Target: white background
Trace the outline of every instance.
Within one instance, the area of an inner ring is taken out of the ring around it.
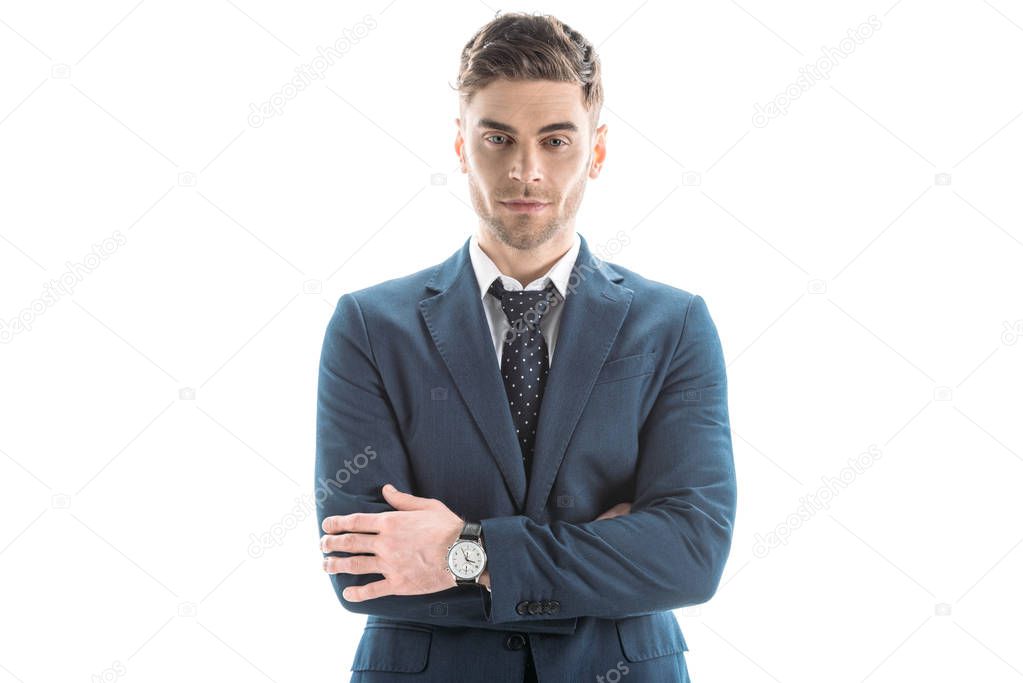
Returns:
[[[341,609],[323,572],[312,507],[316,369],[325,326],[340,294],[438,263],[460,247],[476,223],[453,149],[457,60],[464,42],[499,9],[482,2],[130,2],[3,3],[0,7],[0,570],[0,681],[345,681],[364,618]],[[694,681],[1018,681],[1022,679],[1023,469],[1020,390],[1023,365],[1023,208],[1021,202],[1023,10],[1014,2],[709,3],[648,1],[595,8],[582,2],[499,8],[553,13],[596,43],[603,62],[609,151],[604,173],[590,184],[576,227],[598,249],[624,231],[629,242],[608,260],[704,297],[721,334],[727,366],[740,502],[732,552],[717,595],[706,605],[678,610]],[[362,36],[317,80],[256,127],[249,107],[267,101],[323,48],[356,31]],[[752,116],[873,15],[878,26],[763,127]],[[861,454],[874,452],[870,465],[834,487],[828,506],[799,518],[800,507]],[[45,284],[75,272],[68,292],[45,304]],[[275,531],[280,543],[251,553],[252,538]],[[766,542],[781,527],[788,533],[783,545]],[[72,270],[102,250],[92,269]]]

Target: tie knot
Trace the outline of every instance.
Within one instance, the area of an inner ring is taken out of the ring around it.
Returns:
[[[488,292],[500,300],[502,309],[513,327],[527,326],[532,327],[539,324],[540,320],[561,300],[553,282],[549,282],[542,290],[509,290],[504,288],[500,276],[494,280]]]

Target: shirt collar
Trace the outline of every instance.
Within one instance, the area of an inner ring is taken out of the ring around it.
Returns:
[[[543,289],[548,281],[552,281],[563,299],[567,297],[567,287],[580,247],[581,240],[578,232],[574,232],[574,240],[571,247],[549,270],[545,275],[522,287],[521,283],[514,278],[504,274],[499,269],[480,247],[475,234],[470,237],[469,254],[479,287],[481,299],[485,297],[494,280],[500,276],[504,289],[513,290],[525,289],[530,290]]]

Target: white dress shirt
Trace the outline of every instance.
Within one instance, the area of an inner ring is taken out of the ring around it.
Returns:
[[[500,300],[487,292],[496,278],[500,277],[504,288],[508,290],[542,290],[551,280],[562,298],[567,298],[567,287],[580,247],[579,233],[575,232],[573,246],[549,269],[545,275],[533,281],[524,287],[518,280],[501,272],[496,265],[479,246],[476,235],[470,238],[469,252],[473,269],[474,269],[496,353],[498,368],[501,361],[504,339],[511,326],[501,306]],[[552,307],[540,320],[540,329],[547,343],[549,363],[552,363],[558,328],[564,301]]]

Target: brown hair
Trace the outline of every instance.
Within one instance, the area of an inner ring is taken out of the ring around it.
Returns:
[[[481,28],[462,49],[458,77],[455,88],[459,92],[463,105],[468,105],[476,92],[498,78],[513,80],[548,80],[578,83],[583,89],[584,102],[594,129],[603,103],[600,62],[594,47],[586,38],[553,16],[539,14],[509,13],[499,15]]]

